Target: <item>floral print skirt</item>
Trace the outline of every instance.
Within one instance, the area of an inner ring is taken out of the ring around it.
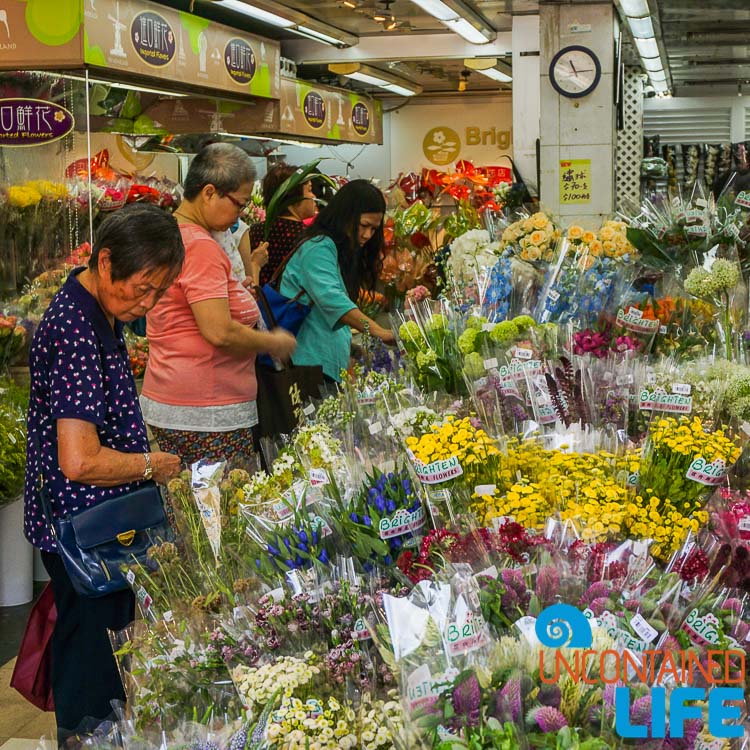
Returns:
[[[203,459],[214,461],[227,461],[231,468],[245,468],[252,473],[258,466],[253,428],[246,428],[222,432],[204,432],[175,430],[151,426],[151,430],[160,450],[178,455],[187,467]]]

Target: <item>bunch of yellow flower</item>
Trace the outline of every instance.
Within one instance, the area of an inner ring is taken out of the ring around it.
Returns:
[[[475,427],[468,417],[459,419],[449,415],[441,424],[432,424],[430,431],[418,438],[413,436],[407,438],[406,442],[416,461],[425,465],[456,458],[464,474],[459,478],[473,491],[474,486],[483,483],[494,474],[495,469],[500,452],[490,436],[482,429]]]
[[[700,418],[696,416],[691,419],[687,417],[663,417],[653,422],[644,448],[639,480],[641,494],[661,499],[664,506],[660,509],[663,516],[665,506],[671,504],[684,516],[689,517],[700,509],[715,487],[721,484],[727,469],[733,465],[739,457],[740,449],[722,430],[706,431]]]
[[[636,251],[626,237],[626,225],[622,222],[608,221],[600,228],[598,233],[590,230],[585,230],[579,225],[572,225],[568,230],[566,236],[576,255],[577,264],[583,271],[591,267],[597,258],[625,259],[633,255]]]
[[[696,533],[708,520],[708,513],[703,510],[696,511],[692,516],[685,515],[669,500],[663,500],[653,495],[638,495],[625,506],[628,532],[635,538],[650,539],[655,540],[649,552],[658,559],[667,560],[682,547],[689,532]]]
[[[590,454],[565,453],[560,450],[543,450],[536,441],[511,441],[508,445],[508,455],[497,474],[498,481],[494,493],[475,497],[473,510],[486,526],[491,526],[494,518],[513,516],[517,522],[529,528],[542,529],[550,516],[558,514],[561,519],[574,521],[585,540],[599,540],[616,536],[622,532],[626,519],[625,505],[628,497],[625,478],[637,468],[637,456],[618,457],[605,452]]]
[[[8,190],[8,201],[11,206],[22,209],[28,207],[38,205],[42,199],[41,192],[28,185],[11,186]]]
[[[515,248],[514,252],[523,260],[532,262],[539,261],[549,263],[554,259],[555,245],[560,236],[560,232],[549,217],[543,212],[537,212],[531,216],[517,221],[507,227],[501,236],[500,247],[501,251],[511,246]]]
[[[34,180],[26,183],[25,187],[35,190],[44,198],[55,200],[62,200],[68,197],[69,192],[65,184],[57,182],[53,182],[48,180]]]

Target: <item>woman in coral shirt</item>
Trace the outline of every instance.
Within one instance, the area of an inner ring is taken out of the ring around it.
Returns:
[[[185,248],[185,261],[181,274],[148,316],[147,324],[150,352],[141,399],[143,414],[161,449],[178,454],[187,465],[203,458],[232,460],[248,456],[253,450],[252,428],[257,424],[255,354],[264,351],[281,360],[289,359],[295,347],[295,338],[281,329],[273,331],[258,330],[260,315],[253,297],[232,274],[230,260],[210,233],[223,231],[233,225],[251,197],[255,174],[251,159],[239,148],[230,144],[213,144],[203,149],[193,160],[184,182],[184,200],[176,212]]]

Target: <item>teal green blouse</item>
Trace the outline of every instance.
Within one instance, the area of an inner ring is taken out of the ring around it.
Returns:
[[[302,301],[312,301],[312,310],[303,323],[297,336],[297,348],[292,358],[295,365],[322,365],[324,374],[339,382],[341,371],[348,368],[351,344],[351,331],[349,326],[339,322],[342,316],[357,306],[348,296],[340,270],[335,243],[329,237],[317,237],[307,241],[296,251],[283,272],[280,291],[286,297],[293,298],[303,289],[307,295]]]

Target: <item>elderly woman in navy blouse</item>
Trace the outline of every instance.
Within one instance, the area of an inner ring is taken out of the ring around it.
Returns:
[[[123,335],[123,324],[141,317],[153,307],[179,274],[185,252],[176,220],[161,209],[147,204],[133,204],[107,217],[98,231],[88,268],[75,269],[50,304],[33,339],[30,360],[31,381],[25,499],[25,533],[30,542],[42,551],[42,559],[50,577],[58,615],[52,640],[52,679],[59,745],[87,719],[102,720],[112,714],[111,700],[125,700],[107,632],[128,626],[134,616],[134,599],[129,589],[93,599],[80,596],[73,590],[35,491],[40,474],[48,488],[53,515],[74,512],[136,489],[140,481],[151,479],[164,484],[181,470],[179,456],[150,450]]]

